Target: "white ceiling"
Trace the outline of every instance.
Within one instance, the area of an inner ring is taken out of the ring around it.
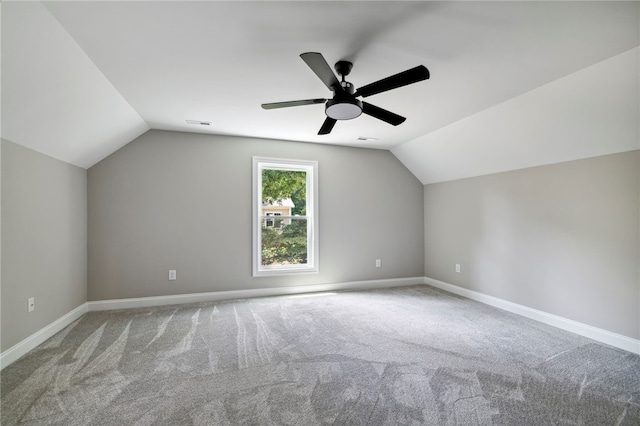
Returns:
[[[640,35],[639,2],[327,2],[323,1],[265,2],[2,2],[2,137],[81,167],[89,167],[150,128],[314,142],[389,149],[424,183],[428,183],[639,148],[638,134],[627,133],[623,144],[606,144],[594,139],[586,148],[579,144],[564,145],[562,140],[540,146],[530,132],[515,145],[512,137],[476,137],[486,119],[495,128],[501,127],[499,109],[517,122],[527,122],[523,113],[539,102],[555,103],[566,86],[589,89],[593,81],[609,82],[592,93],[627,110],[624,126],[638,117],[626,117],[637,109],[638,51]],[[369,102],[407,117],[404,124],[394,127],[367,116],[336,124],[332,134],[318,137],[317,132],[325,117],[322,104],[266,111],[260,108],[261,103],[331,96],[328,90],[298,56],[307,51],[321,52],[330,64],[344,58],[355,62],[348,80],[358,87],[423,63],[430,70],[432,79],[367,98]],[[573,107],[596,100],[585,90],[584,99],[571,97]],[[211,121],[211,126],[201,127],[185,124],[188,119]],[[615,79],[597,72],[598,66],[605,72],[613,70]],[[545,139],[552,130],[544,128],[537,137]],[[552,108],[545,108],[547,118],[557,117]],[[379,140],[362,142],[357,137],[373,137]],[[570,116],[576,121],[584,117],[583,113]],[[616,91],[617,96],[608,96],[608,89]],[[502,148],[504,155],[491,155]]]

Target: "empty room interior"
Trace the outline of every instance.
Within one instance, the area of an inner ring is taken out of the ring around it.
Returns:
[[[1,6],[1,216],[0,361],[1,371],[1,424],[386,425],[640,425],[640,1],[477,2],[437,1],[144,2],[2,1]]]

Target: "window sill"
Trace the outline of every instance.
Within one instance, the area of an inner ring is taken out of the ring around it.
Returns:
[[[302,267],[298,268],[292,267],[286,268],[276,268],[260,269],[253,272],[253,277],[283,276],[290,275],[302,275],[315,274],[319,273],[318,268],[308,267]]]

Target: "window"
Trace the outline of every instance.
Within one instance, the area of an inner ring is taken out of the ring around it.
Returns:
[[[317,162],[253,157],[253,276],[267,276],[297,273],[314,273],[318,271],[317,166]]]
[[[268,227],[272,227],[277,226],[273,223],[275,222],[271,219],[269,219],[269,216],[281,216],[281,213],[277,212],[266,212],[267,219],[265,221],[265,226]]]

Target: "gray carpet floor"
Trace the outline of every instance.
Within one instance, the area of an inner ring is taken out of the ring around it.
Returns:
[[[1,409],[3,425],[433,425],[640,425],[640,356],[426,286],[316,295],[262,298],[89,313],[1,372]]]

